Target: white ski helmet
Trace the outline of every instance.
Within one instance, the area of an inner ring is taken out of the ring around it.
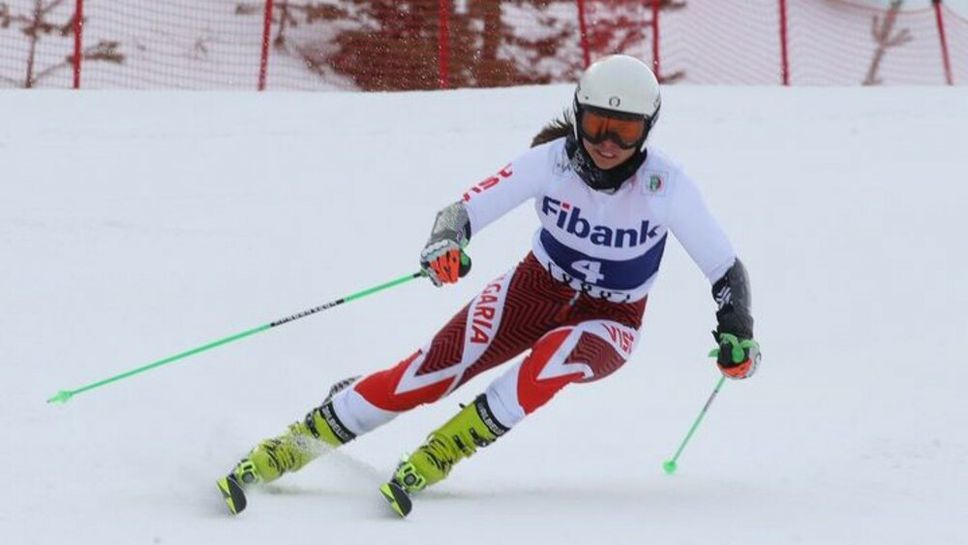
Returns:
[[[595,109],[642,116],[646,124],[646,128],[640,149],[644,149],[646,137],[657,120],[661,104],[659,84],[652,70],[643,62],[631,56],[618,54],[605,57],[591,64],[582,75],[576,88],[572,111],[576,138],[580,138],[579,130],[582,108],[589,107]]]

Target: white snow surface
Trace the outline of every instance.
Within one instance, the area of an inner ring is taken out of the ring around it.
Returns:
[[[487,372],[436,405],[419,408],[251,497],[248,511],[229,517],[213,482],[259,440],[279,432],[322,399],[333,381],[391,366],[423,344],[488,280],[509,268],[526,252],[537,221],[528,205],[516,210],[471,241],[474,270],[459,286],[441,289],[416,281],[83,394],[63,406],[45,404],[48,397],[413,272],[435,212],[524,150],[535,131],[570,101],[571,86],[379,94],[8,91],[0,94],[0,432],[0,535],[4,544],[386,543],[959,544],[968,541],[965,517],[968,451],[966,234],[968,104],[963,91],[949,88],[669,88],[653,143],[680,160],[697,180],[750,270],[763,364],[754,379],[726,384],[670,477],[662,471],[720,376],[709,358],[714,307],[708,284],[678,245],[670,243],[637,352],[619,373],[597,383],[571,386],[499,442],[459,465],[448,480],[419,497],[408,521],[391,515],[376,489],[398,460],[502,371]]]

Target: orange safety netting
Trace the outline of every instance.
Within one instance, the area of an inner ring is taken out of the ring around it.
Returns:
[[[968,84],[968,16],[962,15],[948,8],[941,8],[945,29],[945,33],[950,60],[952,75],[954,84],[963,85]]]
[[[661,74],[665,80],[696,84],[782,84],[781,71],[780,14],[778,0],[747,0],[740,2],[709,0],[684,0],[682,8],[661,15]]]
[[[947,83],[939,21],[943,22],[953,83],[968,84],[968,19],[949,8],[892,9],[864,0],[101,0],[0,0],[0,87],[64,87],[157,89],[383,90],[481,87],[574,81],[587,62],[618,51],[636,56],[653,66],[664,83],[793,85],[940,84]],[[83,25],[75,24],[77,7],[83,7]],[[75,51],[82,53],[79,71],[75,74]]]

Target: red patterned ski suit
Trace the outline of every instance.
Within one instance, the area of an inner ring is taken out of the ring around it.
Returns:
[[[429,344],[391,368],[371,374],[334,399],[334,409],[339,419],[355,434],[365,433],[399,413],[442,398],[478,374],[510,360],[530,348],[531,353],[493,381],[486,391],[487,401],[499,422],[508,428],[543,405],[568,383],[593,381],[611,374],[624,363],[636,344],[645,306],[645,299],[630,303],[614,303],[576,292],[559,281],[555,281],[530,253],[516,268],[486,285],[478,295],[437,333]]]

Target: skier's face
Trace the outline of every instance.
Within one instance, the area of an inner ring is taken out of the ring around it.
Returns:
[[[636,151],[636,149],[623,149],[610,139],[607,139],[597,144],[591,142],[583,137],[582,141],[585,148],[595,164],[599,169],[608,170],[621,164],[630,158]]]

